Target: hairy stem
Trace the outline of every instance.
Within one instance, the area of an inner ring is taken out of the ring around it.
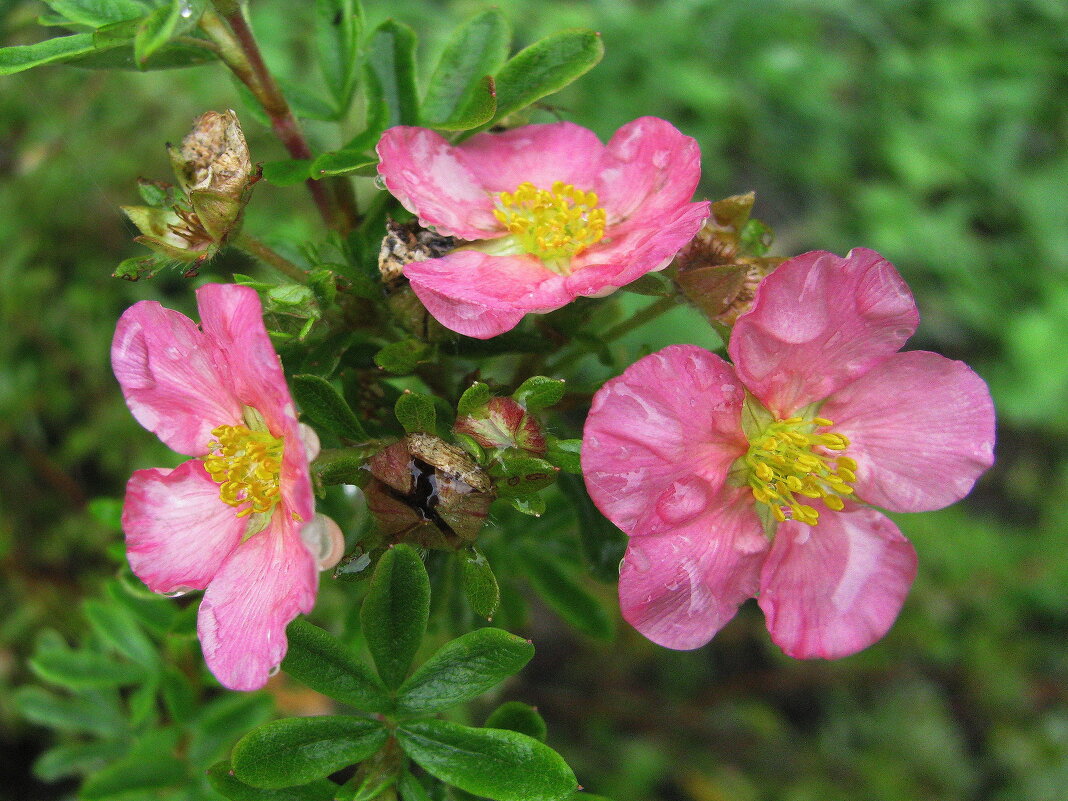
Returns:
[[[270,266],[290,278],[300,283],[306,283],[308,278],[307,272],[259,240],[246,233],[241,233],[232,244],[256,259]]]

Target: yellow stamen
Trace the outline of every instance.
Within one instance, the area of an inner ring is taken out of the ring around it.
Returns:
[[[513,192],[500,192],[496,198],[498,208],[494,210],[494,215],[510,234],[514,236],[522,249],[544,261],[551,267],[561,269],[566,275],[569,270],[568,263],[571,258],[602,239],[606,223],[605,210],[597,207],[599,199],[596,193],[577,189],[572,185],[557,181],[550,190],[541,189],[528,182],[521,183]]]
[[[788,518],[814,526],[818,524],[819,514],[812,506],[799,502],[798,497],[821,500],[828,508],[838,511],[844,508],[843,497],[853,493],[852,483],[856,481],[857,461],[845,456],[834,457],[827,451],[840,451],[849,448],[849,438],[837,432],[817,432],[817,428],[832,426],[833,422],[825,418],[804,419],[800,417],[793,417],[783,420],[773,421],[759,434],[751,437],[749,449],[743,460],[749,471],[748,484],[755,500],[768,505],[775,519],[782,522]]]
[[[213,480],[220,485],[220,500],[231,506],[240,508],[236,516],[241,517],[270,511],[280,499],[279,481],[284,445],[283,439],[275,438],[269,431],[251,430],[243,425],[234,426],[223,425],[211,430],[216,439],[208,443],[209,453],[203,460],[204,466]]]

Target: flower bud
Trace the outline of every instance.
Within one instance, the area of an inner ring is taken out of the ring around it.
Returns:
[[[482,448],[516,448],[537,456],[543,456],[546,451],[546,441],[537,420],[521,405],[511,398],[494,396],[483,406],[474,410],[470,414],[457,418],[453,428],[456,433],[470,435]]]
[[[494,498],[492,481],[463,451],[432,435],[415,433],[379,452],[368,463],[374,478],[365,490],[369,509],[375,516],[383,533],[394,542],[408,542],[422,547],[453,550],[476,539]]]

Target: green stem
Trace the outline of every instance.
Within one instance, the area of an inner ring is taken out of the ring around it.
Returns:
[[[284,257],[259,240],[246,233],[241,233],[232,244],[249,255],[270,266],[293,280],[303,284],[307,282],[308,278],[307,272],[297,265]]]
[[[626,320],[606,331],[599,339],[606,344],[616,340],[678,306],[678,302],[674,296],[662,298],[638,311]],[[557,373],[578,361],[590,352],[587,347],[581,346],[566,353],[554,364],[546,365],[546,374]]]

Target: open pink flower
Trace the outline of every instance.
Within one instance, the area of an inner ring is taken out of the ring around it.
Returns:
[[[339,538],[333,521],[315,521],[309,463],[320,447],[313,431],[298,423],[282,370],[263,325],[261,304],[254,289],[231,285],[207,285],[196,291],[202,328],[184,315],[153,302],[139,301],[121,316],[112,345],[112,365],[133,416],[175,451],[194,457],[174,469],[138,470],[128,482],[122,519],[132,570],[156,593],[206,589],[199,611],[198,632],[207,664],[219,681],[233,690],[261,688],[287,652],[286,625],[298,614],[313,609],[318,580],[318,563],[300,536],[306,525],[313,542]]]
[[[760,285],[752,308],[737,319],[728,349],[735,366],[698,347],[674,345],[640,360],[597,392],[585,427],[582,458],[586,485],[599,509],[631,538],[621,569],[619,592],[623,616],[650,640],[675,649],[703,646],[732,616],[744,600],[757,594],[773,640],[790,656],[836,658],[860,651],[884,635],[896,617],[916,573],[916,553],[894,523],[867,503],[895,512],[935,510],[963,498],[993,461],[994,411],[985,383],[964,364],[929,352],[897,352],[918,325],[918,314],[910,292],[891,264],[870,250],[857,249],[844,258],[817,251],[787,261]]]
[[[513,328],[526,313],[552,311],[580,296],[601,296],[669,263],[679,249],[694,237],[709,213],[709,202],[689,202],[700,178],[700,155],[697,143],[660,118],[643,117],[621,127],[605,147],[591,131],[567,122],[526,126],[501,133],[481,133],[454,147],[433,130],[401,126],[386,130],[378,146],[379,170],[389,190],[426,225],[466,242],[445,257],[407,264],[405,272],[416,294],[434,317],[448,328],[475,338],[488,338]]]

